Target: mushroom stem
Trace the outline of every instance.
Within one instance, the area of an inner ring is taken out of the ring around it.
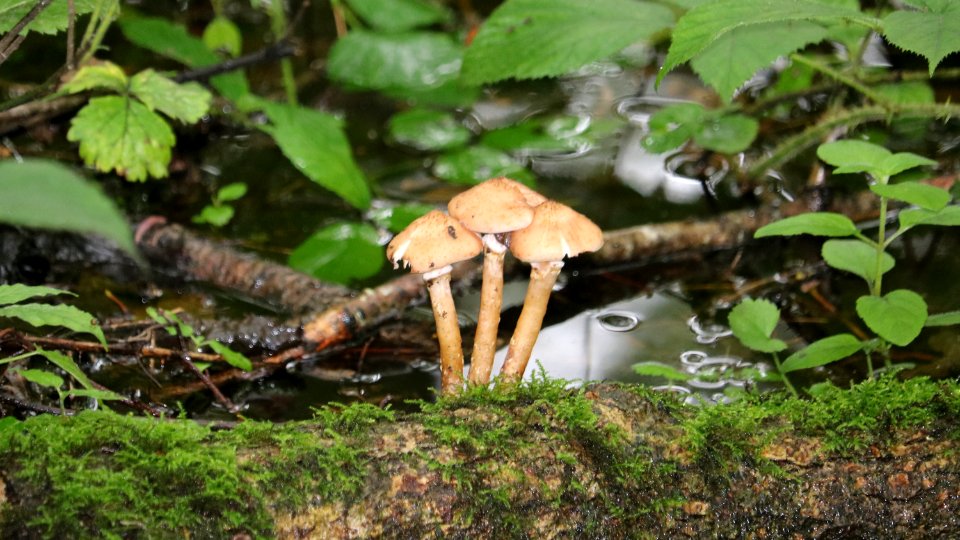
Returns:
[[[502,381],[509,383],[516,382],[522,379],[524,373],[535,343],[538,337],[542,322],[553,287],[563,265],[562,261],[532,263],[531,275],[522,310],[508,348],[507,356],[500,375]]]
[[[500,242],[495,234],[483,234],[484,257],[480,305],[473,348],[469,378],[470,383],[476,385],[485,385],[489,384],[495,353],[502,301],[503,281],[503,265],[506,246]]]
[[[441,365],[441,395],[448,395],[455,394],[461,390],[463,379],[463,359],[461,335],[454,302],[450,286],[450,274],[452,267],[448,265],[439,269],[423,274],[428,290],[437,328]]]

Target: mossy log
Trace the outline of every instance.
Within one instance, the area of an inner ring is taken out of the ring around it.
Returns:
[[[70,417],[47,416],[0,423],[0,520],[3,538],[51,537],[210,538],[280,537],[297,538],[946,538],[960,531],[960,475],[957,432],[960,386],[917,379],[901,383],[888,377],[846,390],[821,386],[813,399],[747,396],[733,404],[703,408],[684,406],[672,397],[625,385],[597,384],[581,390],[565,389],[563,383],[540,380],[505,392],[484,390],[422,407],[422,412],[400,414],[363,404],[320,411],[312,421],[281,424],[245,422],[225,430],[184,420],[159,420],[90,412]]]

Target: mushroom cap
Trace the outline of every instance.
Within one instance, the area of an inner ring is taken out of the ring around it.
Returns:
[[[527,227],[533,219],[533,207],[547,200],[543,196],[520,183],[507,178],[495,178],[477,185],[455,196],[448,204],[449,213],[463,223],[468,229],[481,233],[492,233],[497,234],[510,232]]]
[[[584,252],[597,251],[603,245],[603,235],[601,229],[588,218],[569,207],[555,201],[547,201],[534,208],[534,220],[527,228],[511,233],[510,250],[516,258],[528,263],[560,261],[565,257],[572,257]]]
[[[415,273],[429,272],[457,262],[469,259],[480,253],[482,249],[482,241],[478,235],[467,229],[454,218],[437,210],[434,210],[415,220],[403,231],[392,239],[386,250],[387,257],[393,262],[395,267],[402,261]]]

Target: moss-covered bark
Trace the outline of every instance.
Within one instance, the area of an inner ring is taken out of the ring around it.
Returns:
[[[480,391],[425,407],[422,413],[401,416],[366,405],[321,411],[313,421],[277,425],[249,422],[230,430],[212,430],[187,421],[156,420],[90,412],[73,417],[44,417],[0,423],[0,522],[4,538],[39,537],[225,538],[230,536],[320,538],[523,537],[550,538],[747,538],[940,538],[956,533],[960,503],[957,429],[960,389],[954,384],[883,379],[847,390],[821,389],[816,399],[748,398],[733,405],[699,409],[632,387],[600,383],[582,391],[565,390],[560,382],[540,381],[502,393]]]

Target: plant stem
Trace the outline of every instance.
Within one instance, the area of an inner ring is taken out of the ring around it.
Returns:
[[[789,380],[786,374],[781,370],[781,364],[778,353],[774,352],[772,354],[777,371],[781,377],[785,385],[794,397],[799,397],[799,393]]]
[[[888,203],[887,197],[880,196],[878,239],[875,248],[876,255],[875,260],[875,271],[874,280],[871,292],[874,296],[881,296],[883,272],[882,270],[883,256],[885,252],[884,248],[886,237],[887,209]],[[889,178],[878,179],[879,184],[886,184]]]
[[[270,3],[271,10],[270,11],[272,31],[276,40],[281,41],[286,39],[287,27],[286,17],[283,0],[272,0]],[[292,63],[288,57],[281,60],[281,66],[282,80],[286,95],[287,101],[289,105],[297,105],[298,101]]]
[[[868,350],[866,353],[866,357],[868,372],[868,379],[874,379],[875,377],[871,353]]]
[[[854,89],[872,101],[888,109],[892,108],[895,105],[885,96],[868,87],[859,81],[841,72],[836,70],[825,64],[796,53],[790,55],[792,61],[805,65],[830,77]]]

